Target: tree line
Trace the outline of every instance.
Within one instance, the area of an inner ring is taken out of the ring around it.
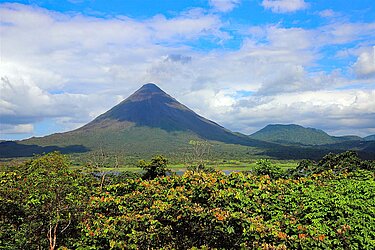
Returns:
[[[355,152],[327,155],[317,162],[303,160],[296,169],[283,171],[269,161],[261,159],[252,171],[227,175],[201,164],[197,167],[191,167],[183,176],[169,175],[168,160],[162,156],[155,156],[149,161],[141,160],[138,165],[144,170],[141,174],[126,172],[117,175],[105,174],[94,174],[89,167],[74,170],[68,157],[57,152],[53,152],[1,170],[0,203],[0,249],[190,249],[220,248],[225,249],[299,249],[303,248],[336,249],[371,249],[375,244],[375,181],[374,162],[361,160]]]

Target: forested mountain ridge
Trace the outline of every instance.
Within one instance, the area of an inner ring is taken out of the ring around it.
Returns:
[[[339,137],[335,136],[331,136],[322,130],[317,129],[313,128],[307,128],[299,125],[293,124],[271,124],[258,131],[254,133],[249,136],[251,138],[260,140],[280,143],[285,144],[291,144],[314,145],[321,145],[339,143],[346,141],[362,141],[363,139],[357,136],[345,136]]]
[[[364,137],[364,140],[369,141],[375,141],[375,134],[373,135],[371,135]]]
[[[43,137],[35,137],[21,141],[0,143],[0,158],[27,156],[58,150],[65,153],[82,153],[100,151],[118,155],[126,155],[131,157],[140,158],[148,157],[157,154],[164,154],[172,158],[177,158],[181,159],[186,152],[191,140],[201,140],[208,141],[214,146],[212,151],[216,157],[225,158],[256,156],[262,156],[283,159],[289,159],[318,158],[330,152],[339,152],[352,149],[357,151],[366,158],[371,158],[375,151],[374,142],[366,142],[362,138],[353,136],[349,137],[333,137],[320,130],[302,127],[298,125],[269,125],[250,136],[231,131],[216,123],[199,115],[169,95],[154,84],[147,83],[123,101],[87,124],[75,130],[63,133],[58,133]]]

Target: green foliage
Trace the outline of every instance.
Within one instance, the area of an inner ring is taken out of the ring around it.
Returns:
[[[374,162],[362,160],[359,158],[357,153],[352,151],[347,151],[340,154],[335,154],[331,153],[325,156],[317,163],[310,160],[304,160],[300,162],[296,169],[288,171],[289,176],[294,177],[305,177],[314,174],[323,173],[321,172],[329,170],[336,174],[347,172],[351,172],[362,169],[363,170],[374,170],[375,166]]]
[[[207,166],[203,164],[198,164],[197,166],[193,166],[193,165],[187,167],[187,170],[190,171],[203,172],[208,173],[212,173],[217,171],[211,166]]]
[[[371,135],[364,137],[364,140],[367,141],[375,141],[375,134],[374,134],[372,135]]]
[[[114,173],[109,173],[107,176],[109,180],[110,184],[116,184],[121,183],[127,180],[128,179],[133,179],[140,178],[142,175],[139,173],[128,171],[122,171],[124,172]]]
[[[337,143],[347,141],[355,141],[362,140],[362,138],[354,136],[350,136],[338,137],[328,135],[327,133],[321,130],[312,128],[306,128],[299,125],[291,124],[287,125],[277,124],[272,125],[268,125],[262,129],[251,135],[250,134],[250,138],[267,141],[280,143],[285,144],[292,144],[315,145],[320,145]]]
[[[289,170],[287,175],[290,177],[298,178],[299,177],[306,177],[315,173],[318,173],[316,165],[316,163],[310,160],[302,160],[295,169],[291,169]]]
[[[170,171],[167,167],[168,161],[164,156],[158,155],[152,158],[150,162],[147,162],[143,160],[139,161],[138,167],[142,168],[145,172],[143,176],[146,179],[153,179],[159,176],[165,176],[167,172],[171,172]]]
[[[192,159],[191,160],[200,164],[203,164],[204,160],[206,160],[210,155],[212,146],[208,141],[198,140],[191,140],[190,139],[189,144],[191,146],[192,156],[191,154]]]
[[[258,175],[267,175],[273,179],[282,177],[283,173],[282,169],[278,166],[277,165],[273,165],[269,160],[265,159],[266,160],[262,159],[255,164],[258,164],[254,168],[252,172],[253,172]]]
[[[156,156],[149,162],[142,161],[148,179],[127,173],[121,175],[105,173],[108,178],[106,184],[91,175],[69,170],[71,166],[66,157],[57,153],[48,154],[19,165],[9,167],[0,172],[0,249],[86,249],[359,249],[372,249],[375,244],[375,175],[373,162],[361,161],[355,153],[347,152],[339,155],[328,155],[318,162],[302,161],[294,172],[288,172],[293,178],[282,178],[283,172],[266,160],[259,161],[254,172],[225,174],[221,172],[208,173],[204,168],[199,171],[188,171],[182,176],[165,176],[168,162],[163,156]]]
[[[330,171],[315,175],[309,178],[291,179],[270,179],[267,175],[255,176],[250,174],[236,173],[227,176],[222,173],[187,172],[182,176],[159,177],[152,180],[130,179],[123,183],[106,187],[102,194],[92,197],[89,209],[86,212],[86,218],[82,224],[82,240],[79,246],[88,249],[188,249],[192,248],[251,249],[371,249],[375,242],[375,189],[374,172],[360,170],[355,172],[335,175]]]
[[[1,177],[0,200],[1,205],[0,208],[1,219],[0,224],[0,244],[3,249],[35,249],[44,248],[55,249],[62,242],[68,246],[72,244],[73,240],[73,236],[77,234],[76,228],[80,220],[80,215],[84,209],[85,201],[88,189],[86,180],[80,173],[69,170],[70,164],[66,157],[58,153],[52,153],[33,159],[18,167],[10,171],[0,173]]]
[[[348,171],[350,172],[358,169],[373,170],[375,169],[374,163],[372,161],[372,163],[368,161],[363,161],[359,158],[357,153],[353,151],[346,151],[346,152],[339,154],[335,154],[331,153],[323,157],[323,158],[320,162],[319,160],[318,166],[320,170],[325,170],[330,169],[337,173],[338,172]]]

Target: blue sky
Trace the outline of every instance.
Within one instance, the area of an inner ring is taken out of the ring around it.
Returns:
[[[354,1],[336,0],[327,1],[289,0],[247,0],[145,1],[135,0],[97,1],[93,0],[49,1],[0,1],[1,30],[0,105],[0,139],[21,139],[75,129],[90,121],[121,101],[145,83],[154,82],[171,95],[200,114],[219,123],[232,130],[249,134],[271,123],[295,124],[322,129],[333,135],[355,134],[363,136],[375,133],[375,6],[371,0]]]

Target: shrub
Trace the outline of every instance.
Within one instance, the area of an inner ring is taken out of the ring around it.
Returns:
[[[188,171],[199,172],[212,173],[217,171],[213,168],[214,167],[203,165],[205,164],[199,164],[196,166],[188,166],[187,169]]]
[[[316,163],[310,160],[302,160],[299,164],[296,169],[289,170],[287,175],[291,177],[304,177],[324,172],[325,171],[332,171],[333,174],[338,174],[347,172],[351,172],[359,170],[375,170],[374,162],[362,160],[359,158],[357,153],[353,151],[347,151],[339,154],[330,153],[322,158],[318,163]]]
[[[150,162],[147,162],[143,160],[139,161],[138,167],[142,168],[145,172],[143,176],[143,178],[148,179],[153,179],[159,176],[165,176],[167,172],[171,171],[167,168],[168,160],[161,155],[157,155],[152,158]]]
[[[256,168],[255,166],[252,172],[256,174],[257,175],[267,175],[272,178],[278,178],[282,177],[283,173],[283,172],[279,166],[273,165],[272,164],[269,160],[265,160],[261,159],[256,164]]]
[[[30,160],[11,171],[0,173],[1,177],[0,200],[0,232],[8,232],[4,234],[0,233],[0,245],[5,249],[57,249],[57,247],[62,245],[71,246],[76,239],[77,235],[77,227],[88,197],[88,190],[89,180],[78,172],[69,170],[70,163],[66,157],[57,152],[53,152],[43,156]]]
[[[80,247],[90,249],[182,249],[199,248],[238,249],[242,248],[255,249],[371,249],[375,242],[375,185],[373,172],[361,170],[348,174],[331,175],[327,172],[296,180],[288,179],[270,179],[267,175],[263,176],[246,175],[242,173],[233,173],[227,176],[222,173],[187,172],[182,176],[174,176],[158,177],[152,180],[130,179],[123,183],[106,187],[102,194],[92,197],[89,209],[86,212],[86,218],[82,224],[82,240]]]

